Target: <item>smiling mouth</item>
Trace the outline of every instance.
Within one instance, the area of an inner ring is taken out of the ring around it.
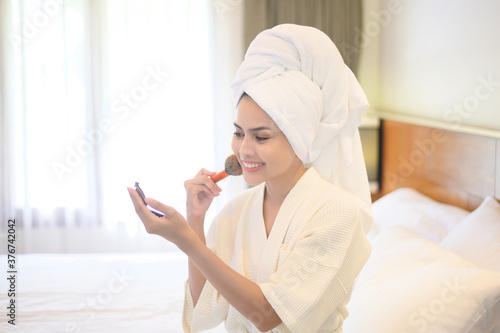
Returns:
[[[245,168],[251,169],[260,167],[261,166],[265,164],[263,163],[250,163],[242,162]]]

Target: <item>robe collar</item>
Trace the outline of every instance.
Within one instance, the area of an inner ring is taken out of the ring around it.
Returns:
[[[304,174],[290,191],[281,206],[268,238],[264,243],[260,263],[258,270],[256,283],[260,283],[269,281],[270,275],[276,271],[280,254],[283,251],[287,251],[287,247],[295,237],[287,233],[292,225],[294,230],[302,230],[309,220],[296,218],[297,212],[303,204],[310,196],[310,192],[314,190],[314,184],[322,178],[312,166]],[[265,188],[265,185],[262,185],[258,196],[259,200],[255,202],[260,205],[262,214],[263,201]],[[263,231],[264,239],[266,236],[265,232],[264,220],[262,215],[262,226],[258,229]],[[257,237],[261,238],[261,234]]]

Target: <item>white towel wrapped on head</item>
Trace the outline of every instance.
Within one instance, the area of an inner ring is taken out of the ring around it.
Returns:
[[[362,89],[353,73],[345,64],[338,50],[328,36],[316,28],[291,24],[282,24],[260,33],[251,44],[232,84],[234,101],[237,105],[243,93],[247,93],[274,121],[286,136],[295,152],[307,168],[313,166],[321,176],[352,194],[357,201],[362,213],[363,228],[367,234],[372,222],[371,209],[371,201],[367,176],[358,129],[362,117],[367,110],[369,105]]]

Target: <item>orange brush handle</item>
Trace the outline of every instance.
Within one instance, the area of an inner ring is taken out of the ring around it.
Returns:
[[[212,180],[217,183],[219,181],[229,176],[229,174],[224,170],[219,172],[210,178],[212,179]]]

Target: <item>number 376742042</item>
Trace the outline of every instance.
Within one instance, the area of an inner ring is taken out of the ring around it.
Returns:
[[[8,249],[7,247],[8,253],[8,262],[7,262],[9,269],[13,270],[16,266],[16,256],[15,258],[16,249],[15,244],[16,240],[16,236],[15,219],[9,219],[8,222],[8,228],[7,241]]]

